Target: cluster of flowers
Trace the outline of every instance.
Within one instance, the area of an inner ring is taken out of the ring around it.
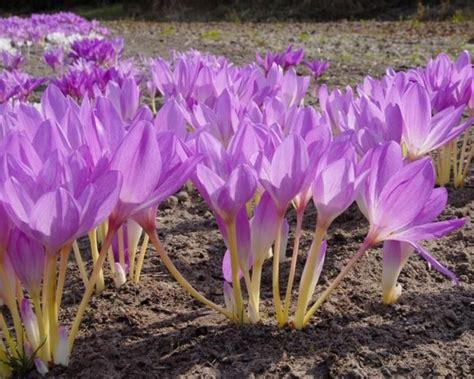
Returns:
[[[271,259],[273,299],[277,324],[302,329],[349,271],[370,248],[383,243],[382,301],[387,304],[395,302],[402,292],[397,278],[410,257],[416,253],[456,284],[458,278],[425,250],[420,241],[439,238],[465,224],[463,219],[435,221],[447,204],[447,190],[435,187],[436,172],[430,153],[436,153],[438,175],[452,169],[461,186],[472,154],[469,136],[474,103],[473,70],[469,55],[464,51],[455,63],[443,54],[428,63],[427,67],[398,73],[391,70],[380,80],[367,77],[356,89],[330,90],[325,86],[318,88],[319,109],[304,104],[312,79],[297,74],[295,67],[303,61],[303,51],[290,49],[281,54],[268,54],[251,65],[235,66],[226,59],[192,51],[174,54],[170,62],[160,58],[149,60],[143,84],[153,100],[151,109],[142,103],[142,92],[132,64],[126,76],[120,68],[121,42],[105,40],[86,40],[74,43],[66,56],[50,55],[45,60],[63,75],[48,86],[37,105],[18,99],[0,103],[0,299],[11,316],[13,330],[0,312],[0,376],[8,376],[23,363],[46,373],[50,364],[67,364],[87,305],[95,289],[99,293],[105,288],[103,265],[107,262],[116,285],[139,280],[148,245],[152,244],[169,272],[190,295],[238,324],[260,321],[260,288],[264,262]],[[155,221],[158,205],[188,182],[192,183],[213,212],[226,247],[222,255],[224,307],[208,299],[191,285],[175,266],[158,238]],[[326,243],[329,226],[355,202],[368,221],[369,230],[361,246],[333,282],[311,303],[330,246]],[[59,323],[64,285],[68,278],[67,263],[72,252],[85,287],[84,294],[70,329]],[[311,200],[317,209],[316,227],[299,283],[295,283],[304,213]],[[295,207],[297,219],[289,273],[282,297],[280,267],[286,255],[290,225],[286,219],[289,207]],[[106,70],[116,70],[121,74],[92,88],[71,73],[71,66],[92,77],[88,64]],[[88,236],[93,271],[89,273],[77,240]],[[457,137],[465,135],[459,155],[452,159]],[[155,99],[159,97],[163,105],[156,111]],[[443,150],[450,146],[448,162]]]
[[[309,78],[298,76],[291,65],[272,65],[262,70],[252,65],[237,69],[221,59],[192,52],[176,56],[172,66],[160,59],[151,62],[152,79],[148,86],[152,93],[156,89],[164,96],[165,104],[157,113],[156,124],[166,126],[203,156],[192,178],[194,184],[213,211],[227,247],[223,262],[227,310],[221,312],[238,322],[259,320],[260,276],[264,260],[273,256],[273,285],[276,316],[280,325],[288,323],[303,214],[311,198],[318,209],[318,223],[300,284],[294,326],[301,329],[346,273],[346,268],[313,307],[307,311],[324,260],[326,245],[323,240],[330,224],[355,201],[370,223],[370,232],[348,268],[372,245],[384,241],[383,302],[392,303],[400,294],[397,278],[408,257],[415,250],[434,267],[454,281],[456,277],[426,252],[417,241],[439,237],[463,224],[462,220],[432,223],[446,205],[446,190],[434,188],[434,170],[429,153],[452,144],[464,132],[463,150],[469,154],[452,161],[455,173],[463,184],[473,150],[467,143],[472,123],[473,71],[468,52],[463,52],[455,63],[444,54],[429,62],[427,68],[397,73],[390,69],[380,81],[367,77],[354,94],[352,89],[328,91],[326,85],[319,89],[320,114],[313,108],[304,106],[303,100],[308,88]],[[288,226],[284,216],[290,203],[296,208],[297,220],[295,243],[285,300],[280,299],[279,260],[285,249]],[[240,281],[243,277],[248,295],[248,315],[245,315]],[[299,62],[297,58],[279,59],[283,62]]]
[[[79,57],[84,54],[84,49],[81,50],[81,40],[87,38],[93,41],[100,40],[109,33],[107,29],[103,27],[96,21],[88,21],[72,13],[63,12],[50,15],[44,14],[35,14],[28,18],[12,17],[0,18],[0,66],[4,69],[0,76],[0,103],[12,99],[26,101],[30,94],[41,85],[49,80],[49,78],[35,77],[21,70],[25,62],[24,51],[25,47],[29,55],[31,45],[44,46],[47,51],[46,56],[56,55],[56,59],[62,53],[62,49],[54,48],[59,44],[63,46],[76,45],[79,50],[74,57]],[[115,61],[116,57],[112,55],[105,49],[91,53],[92,49],[87,47],[89,61],[93,57]],[[120,41],[112,42],[119,48]]]
[[[375,145],[391,140],[402,143],[410,160],[417,160],[437,150],[438,184],[444,185],[449,183],[452,168],[455,186],[462,186],[467,173],[472,156],[472,150],[468,145],[470,133],[465,133],[462,146],[458,147],[456,140],[470,125],[470,120],[460,123],[464,113],[474,116],[474,90],[473,69],[469,53],[464,50],[454,63],[445,53],[428,62],[427,67],[412,69],[407,72],[396,72],[391,69],[379,80],[368,77],[356,88],[356,93],[349,87],[344,91],[337,89],[329,93],[325,85],[320,88],[319,99],[322,110],[328,115],[334,133],[353,132],[354,142],[359,154],[362,154]],[[418,119],[413,121],[418,127],[407,125],[407,117],[415,109],[418,113]]]
[[[6,18],[0,18],[0,38],[8,42],[12,48],[25,45],[38,44],[42,44],[48,41],[53,42],[64,42],[65,37],[69,42],[84,36],[97,35],[105,35],[109,34],[108,29],[100,25],[99,21],[89,21],[71,12],[60,12],[53,14],[34,14],[26,18],[14,16]]]
[[[140,75],[133,61],[122,59],[124,41],[121,37],[109,40],[101,38],[88,38],[73,42],[70,46],[68,54],[61,48],[56,48],[45,52],[44,57],[45,62],[52,68],[56,75],[51,80],[64,94],[72,97],[77,100],[81,99],[85,96],[94,97],[104,92],[108,83],[113,82],[121,87],[125,79],[129,78],[140,79]]]
[[[23,55],[19,52],[9,52],[6,50],[1,50],[0,46],[0,67],[4,67],[0,75],[0,104],[11,99],[15,99],[21,101],[26,101],[32,92],[38,88],[42,84],[46,82],[46,78],[37,78],[23,71],[22,68],[25,62]]]

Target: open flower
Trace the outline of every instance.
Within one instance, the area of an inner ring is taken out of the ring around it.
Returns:
[[[452,141],[464,132],[473,122],[473,118],[461,124],[461,118],[463,114],[465,106],[462,105],[456,108],[452,107],[445,108],[445,109],[433,116],[429,96],[425,89],[418,84],[414,83],[407,90],[402,97],[401,108],[403,120],[403,129],[402,138],[407,147],[408,155],[411,160],[420,158],[432,151],[443,146]]]
[[[360,164],[360,171],[367,171],[367,175],[361,186],[357,201],[361,210],[370,222],[370,227],[367,239],[373,244],[384,241],[394,241],[402,243],[402,245],[390,243],[384,248],[384,284],[391,282],[390,288],[384,288],[384,297],[389,303],[398,296],[390,294],[396,290],[396,280],[406,260],[410,246],[433,267],[456,283],[458,281],[455,275],[445,267],[422,246],[419,241],[439,238],[459,228],[464,225],[465,219],[456,219],[444,221],[434,221],[443,210],[447,200],[447,194],[445,188],[434,188],[434,172],[430,158],[425,158],[405,165],[400,146],[395,143],[390,143],[381,147],[371,150]]]

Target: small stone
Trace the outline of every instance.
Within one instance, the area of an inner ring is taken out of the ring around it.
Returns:
[[[176,197],[180,203],[188,202],[190,198],[189,194],[185,191],[180,191],[176,196]]]
[[[165,208],[172,209],[176,207],[178,203],[178,198],[174,196],[170,196],[163,204]]]

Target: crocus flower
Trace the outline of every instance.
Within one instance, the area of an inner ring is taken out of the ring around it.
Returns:
[[[3,66],[4,69],[9,71],[16,70],[20,69],[24,64],[25,63],[25,59],[20,52],[12,53],[11,53],[7,51],[0,50],[0,61]]]
[[[12,98],[21,100],[22,101],[26,101],[27,99],[35,89],[45,82],[46,78],[36,78],[26,73],[16,70],[10,71],[3,71],[0,75],[0,102],[6,101]]]
[[[186,128],[187,124],[186,111],[181,105],[177,99],[173,98],[165,102],[165,103],[159,110],[156,115],[154,122],[154,124],[158,130],[163,131],[168,130],[173,132],[176,136],[184,141],[187,139],[188,133]]]
[[[120,187],[121,179],[118,172],[100,168],[89,170],[82,155],[84,151],[71,153],[68,157],[62,155],[58,150],[48,157],[46,153],[37,150],[23,138],[22,147],[26,154],[37,159],[27,161],[7,151],[8,164],[5,176],[7,178],[1,186],[4,206],[11,219],[20,230],[44,243],[50,253],[55,253],[64,245],[72,242],[77,238],[85,234],[107,218],[116,203]],[[46,144],[38,143],[43,149]],[[43,154],[43,162],[38,154]]]
[[[315,60],[313,61],[308,61],[304,62],[305,66],[309,68],[312,74],[315,79],[319,79],[328,69],[330,65],[329,61]]]
[[[45,62],[55,71],[59,71],[59,69],[63,66],[64,62],[64,52],[62,48],[55,48],[45,52],[43,56]]]
[[[300,136],[294,135],[289,135],[277,148],[271,159],[262,155],[259,173],[260,181],[262,185],[271,196],[280,214],[283,215],[290,201],[300,192],[305,181],[305,175],[308,165],[308,155],[306,146],[304,141]]]
[[[140,88],[133,77],[129,77],[124,79],[121,85],[113,81],[109,81],[105,89],[105,97],[109,99],[114,105],[121,116],[124,123],[133,123],[134,118],[136,117],[139,110],[140,96]],[[140,119],[145,118],[140,113]]]
[[[117,228],[124,223],[128,218],[133,217],[146,230],[155,227],[154,219],[148,210],[155,209],[165,199],[180,188],[189,177],[200,157],[196,156],[187,159],[187,154],[183,145],[172,133],[166,132],[157,133],[152,123],[148,121],[140,121],[131,127],[116,150],[109,167],[122,173],[123,180],[118,202],[112,213],[110,220]],[[142,174],[147,171],[147,175]]]
[[[58,342],[55,350],[53,354],[55,364],[59,364],[67,367],[69,363],[69,356],[68,337],[68,333],[66,328],[60,325],[58,332]]]
[[[413,160],[422,157],[428,153],[452,141],[466,130],[472,124],[473,119],[460,123],[464,109],[464,105],[455,109],[452,107],[447,108],[433,116],[431,108],[429,96],[425,89],[414,82],[405,93],[402,99],[401,108],[403,120],[403,140],[407,147],[409,158]]]
[[[391,103],[386,104],[383,102],[379,103],[366,96],[363,96],[357,100],[354,115],[354,144],[360,156],[364,155],[370,149],[384,144],[390,141],[394,141],[400,144],[402,138],[403,120],[399,105]]]
[[[436,113],[450,107],[458,108],[457,107],[467,105],[472,94],[473,71],[469,52],[464,50],[454,62],[447,54],[441,53],[435,59],[430,59],[425,67],[421,67],[409,70],[407,74],[410,80],[416,82],[423,87],[429,95],[431,105]]]
[[[359,193],[358,202],[360,208],[371,224],[367,238],[373,244],[384,241],[397,241],[410,245],[433,267],[457,284],[456,276],[425,250],[418,241],[439,238],[464,225],[464,219],[456,219],[444,221],[432,222],[444,209],[447,199],[446,191],[443,187],[434,189],[434,173],[431,160],[426,158],[408,164],[404,164],[400,146],[395,143],[389,143],[368,153],[361,163],[361,171],[367,171],[367,176],[364,180]],[[406,246],[396,246],[390,245],[385,251],[384,264],[396,266],[384,268],[384,272],[390,272],[396,277],[399,272],[398,268],[406,258]],[[391,283],[397,283],[395,278]]]
[[[278,212],[270,195],[266,192],[265,192],[256,207],[254,213],[254,217],[250,220],[251,233],[252,237],[251,242],[251,247],[254,261],[261,265],[265,259],[269,256],[269,252],[276,237]]]
[[[40,292],[44,269],[45,261],[45,253],[44,246],[38,241],[29,237],[17,229],[14,229],[10,237],[10,241],[8,247],[8,253],[17,277],[19,278],[22,285],[23,285],[33,298],[40,296]]]
[[[121,56],[123,52],[123,44],[124,42],[122,38],[118,38],[111,40],[94,38],[90,39],[83,39],[75,41],[71,44],[71,51],[69,55],[74,60],[83,59],[87,61],[91,61],[101,65],[109,66],[115,63]]]
[[[331,128],[335,134],[341,133],[346,130],[350,129],[350,120],[354,113],[353,106],[353,101],[354,97],[353,90],[348,86],[344,92],[338,89],[336,89],[329,93],[328,89],[326,85],[322,85],[318,92],[319,101],[323,112],[327,115],[331,124]]]
[[[318,212],[318,221],[325,225],[330,225],[332,221],[348,208],[355,199],[355,165],[352,159],[342,158],[328,164],[317,173],[313,186],[313,200]]]
[[[257,185],[255,174],[253,170],[246,164],[242,164],[233,169],[227,178],[223,178],[219,176],[203,164],[198,164],[196,171],[196,180],[204,198],[208,200],[213,210],[226,222],[232,222],[238,213],[254,195]]]
[[[256,62],[261,66],[268,72],[271,66],[275,63],[280,66],[285,70],[289,69],[291,67],[296,66],[302,62],[304,55],[304,49],[294,50],[291,43],[283,53],[272,53],[267,51],[263,59],[257,51],[256,56]]]

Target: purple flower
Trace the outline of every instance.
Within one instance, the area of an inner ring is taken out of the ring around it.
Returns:
[[[313,61],[306,61],[305,60],[304,65],[309,68],[312,74],[315,79],[318,79],[329,69],[330,63],[329,61],[315,60]]]
[[[277,148],[270,160],[262,154],[259,172],[260,183],[270,195],[274,201],[280,215],[284,215],[288,205],[301,190],[305,182],[305,175],[309,164],[306,144],[302,138],[296,135],[289,135]]]
[[[109,221],[117,228],[131,216],[147,231],[155,229],[155,217],[156,209],[161,202],[179,189],[190,176],[200,158],[196,156],[189,158],[185,147],[172,133],[166,132],[156,133],[152,123],[148,121],[139,121],[130,128],[115,151],[110,164],[111,169],[119,171],[123,179],[118,201]],[[147,175],[142,174],[147,171]]]
[[[21,283],[33,298],[40,296],[40,292],[44,269],[45,261],[45,253],[44,246],[38,241],[29,237],[17,229],[15,228],[10,237],[8,249],[8,253],[17,277],[19,278]]]
[[[370,149],[384,144],[391,141],[394,141],[400,144],[402,138],[403,120],[399,105],[388,103],[390,104],[378,103],[366,96],[363,96],[355,102],[354,123],[355,131],[353,139],[356,149],[361,157]]]
[[[295,66],[299,65],[303,59],[304,55],[304,49],[294,50],[291,43],[283,53],[272,53],[267,51],[263,59],[257,51],[256,56],[256,62],[267,72],[269,71],[273,64],[280,66],[285,70]]]
[[[24,325],[26,334],[29,342],[35,350],[39,348],[43,342],[40,337],[40,335],[37,318],[32,308],[31,303],[28,299],[22,299],[20,306],[20,312],[22,321]]]
[[[24,64],[25,63],[25,59],[20,52],[11,53],[7,51],[2,50],[1,52],[0,50],[0,61],[3,66],[4,69],[10,71],[17,70],[21,68]]]
[[[320,105],[322,110],[328,117],[331,124],[331,128],[335,134],[341,133],[346,130],[355,129],[351,127],[351,118],[354,114],[353,105],[354,94],[350,86],[346,88],[345,92],[335,88],[330,94],[326,85],[322,85],[320,88],[318,93]]]
[[[62,48],[54,48],[44,53],[43,57],[46,63],[56,72],[60,70],[64,63],[64,52]]]
[[[45,82],[46,78],[35,78],[26,73],[14,70],[15,71],[3,71],[0,75],[0,103],[7,101],[10,99],[17,99],[25,102],[34,90]]]
[[[83,96],[96,97],[104,94],[109,83],[113,82],[117,84],[121,87],[126,79],[134,76],[134,68],[126,64],[122,65],[118,65],[108,68],[99,66],[91,62],[83,62],[69,66],[69,70],[60,77],[52,80],[53,84],[60,88],[63,93],[72,97],[77,100],[82,100]]]
[[[355,199],[355,169],[353,159],[342,158],[328,164],[318,172],[313,183],[313,200],[318,212],[318,222],[322,225],[329,226],[333,220],[346,210],[352,203]]]
[[[10,133],[3,149],[5,160],[0,177],[0,194],[5,209],[11,220],[22,232],[42,242],[50,253],[56,253],[58,249],[85,234],[106,219],[116,204],[120,188],[121,178],[119,173],[108,169],[106,159],[99,159],[94,163],[91,158],[92,154],[88,147],[82,144],[82,137],[77,134],[82,125],[73,118],[69,118],[78,108],[67,99],[63,98],[60,92],[52,87],[46,91],[41,103],[45,120],[33,107],[21,106],[18,114],[17,131]]]
[[[451,107],[447,108],[433,116],[429,96],[425,89],[414,82],[408,89],[403,96],[401,104],[401,109],[403,121],[403,139],[407,147],[409,158],[413,160],[424,156],[428,153],[451,142],[465,131],[473,123],[474,118],[460,124],[464,109],[464,105],[457,108]]]
[[[124,42],[122,38],[118,38],[111,40],[94,38],[90,39],[83,39],[76,41],[71,44],[71,51],[68,55],[75,61],[82,59],[86,61],[94,62],[99,65],[110,66],[114,64],[121,58],[123,51],[123,46]]]
[[[423,86],[429,95],[431,106],[436,112],[440,112],[445,109],[451,107],[456,108],[467,105],[472,95],[472,84],[474,72],[472,66],[469,52],[465,50],[461,53],[456,61],[452,61],[450,57],[444,53],[440,54],[434,59],[430,59],[425,67],[410,70],[407,74],[410,80],[414,81]]]
[[[361,173],[366,172],[367,176],[364,179],[359,192],[358,203],[361,210],[370,222],[370,227],[367,239],[373,243],[385,241],[397,241],[409,244],[434,268],[448,277],[456,283],[457,277],[433,257],[419,244],[419,240],[429,240],[439,238],[464,225],[465,219],[455,219],[446,221],[432,222],[445,208],[447,197],[445,188],[434,188],[434,172],[430,158],[425,158],[408,164],[404,163],[400,146],[392,142],[372,150],[361,160],[359,169]],[[396,262],[403,263],[403,258],[397,259],[385,259],[386,264]],[[392,249],[386,254],[402,254],[403,249]],[[392,268],[391,272],[396,274],[398,270]]]
[[[198,164],[196,171],[196,179],[197,185],[201,192],[201,195],[207,200],[214,211],[226,222],[230,222],[235,218],[238,213],[254,195],[257,184],[254,172],[250,167],[244,164],[239,165],[231,171],[227,178],[222,178],[203,164]]]

